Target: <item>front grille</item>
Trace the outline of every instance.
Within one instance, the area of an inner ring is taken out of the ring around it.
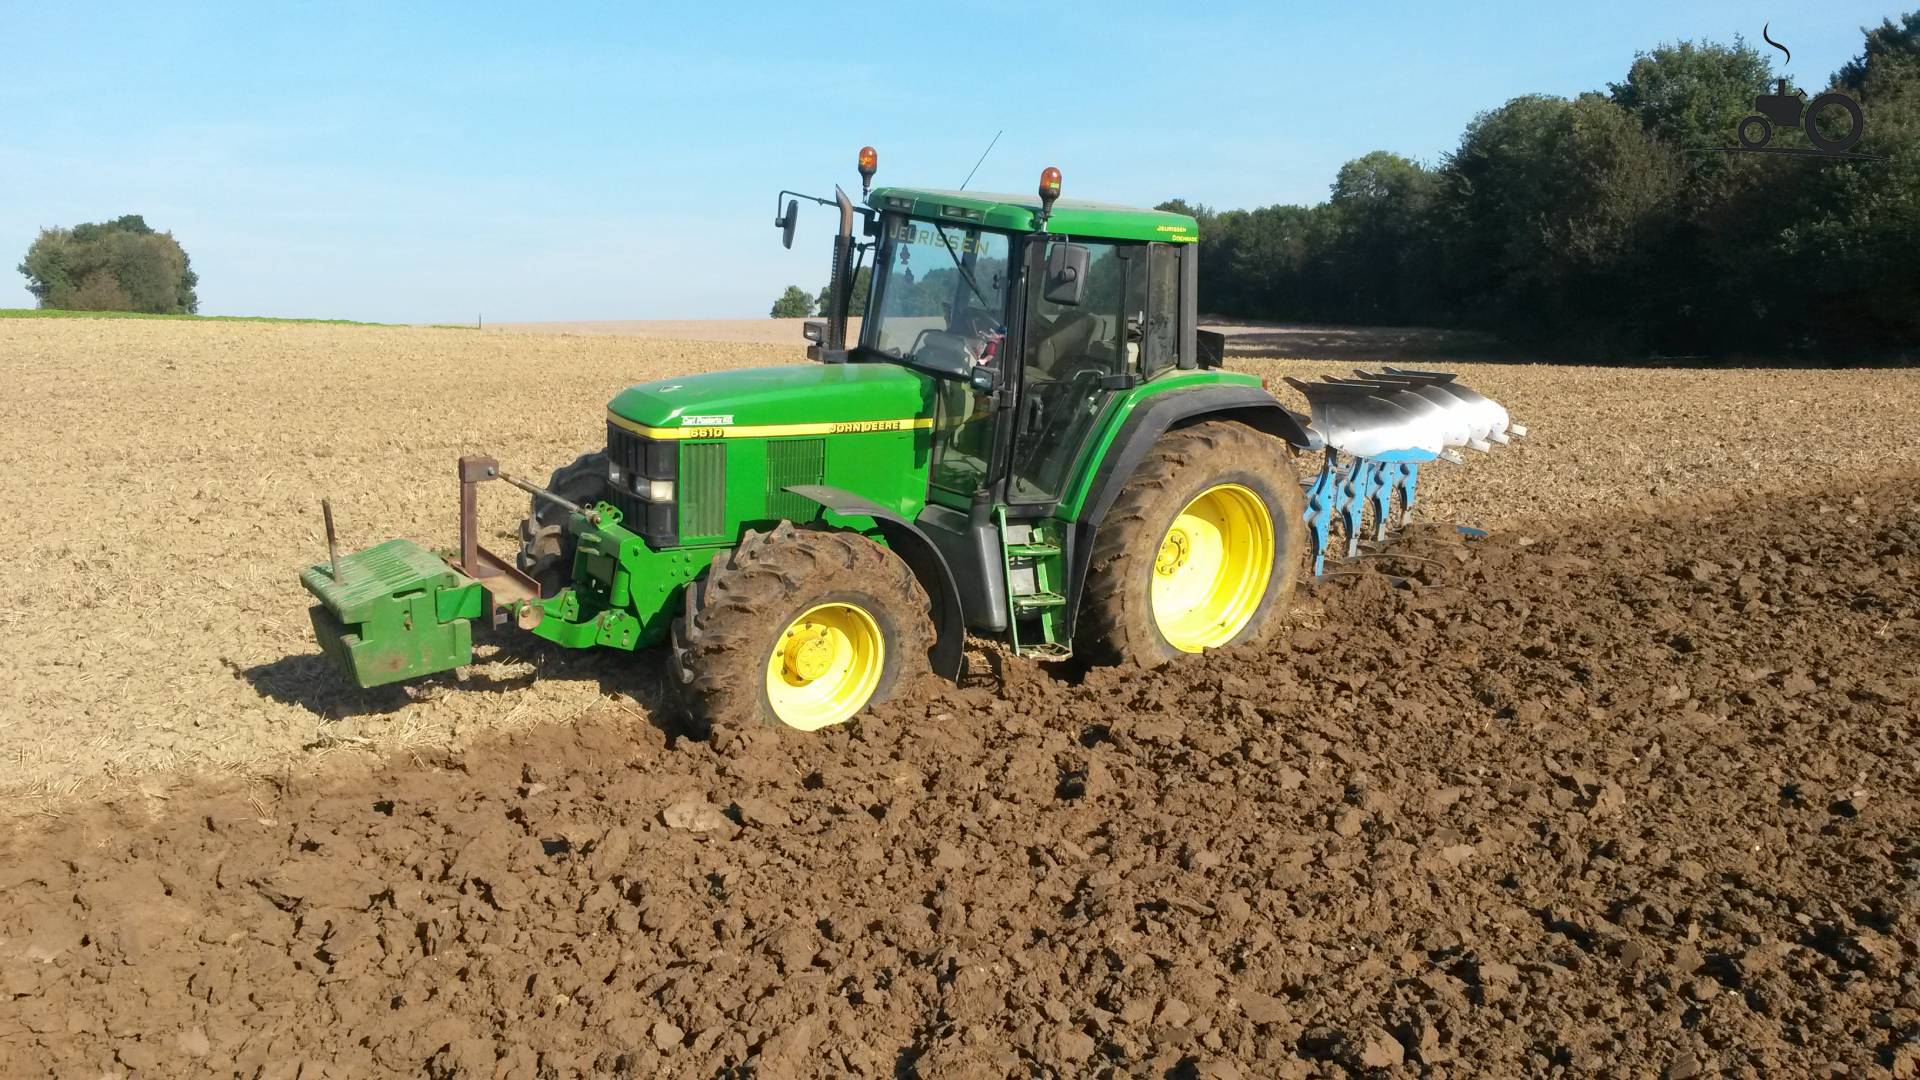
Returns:
[[[725,527],[725,467],[726,447],[724,442],[689,442],[683,445],[680,479],[677,495],[679,503],[679,529],[683,542],[689,543],[720,538]]]
[[[607,501],[620,511],[624,526],[637,531],[643,527],[646,519],[646,502],[638,499],[629,492],[614,489],[609,492]]]
[[[607,448],[610,461],[628,476],[648,476],[650,462],[657,468],[659,463],[654,459],[659,452],[671,448],[665,443],[639,435],[609,422],[608,427],[608,437]]]

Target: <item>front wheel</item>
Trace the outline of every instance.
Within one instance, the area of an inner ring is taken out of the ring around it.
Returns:
[[[1754,114],[1743,118],[1737,126],[1736,133],[1742,148],[1755,149],[1765,146],[1771,139],[1773,130],[1771,122],[1764,116]]]
[[[532,497],[529,513],[520,526],[520,546],[516,561],[519,568],[538,583],[543,597],[552,597],[571,582],[578,538],[565,529],[570,512],[548,499]],[[578,505],[590,507],[606,498],[609,488],[609,458],[605,451],[589,452],[554,472],[545,489]]]
[[[1279,625],[1296,586],[1305,540],[1302,493],[1285,442],[1233,421],[1211,421],[1165,434],[1127,483],[1098,530],[1085,588],[1076,649],[1091,660],[1155,665],[1225,645],[1266,640]]]
[[[749,532],[735,549],[716,557],[711,570],[687,588],[684,615],[672,625],[673,677],[688,711],[699,726],[780,725],[810,731],[843,722],[929,669],[928,652],[933,636],[929,597],[906,564],[889,550],[856,533],[798,529],[784,521],[768,534]]]

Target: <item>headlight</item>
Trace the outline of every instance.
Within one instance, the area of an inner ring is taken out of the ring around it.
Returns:
[[[608,470],[609,481],[617,487],[623,483],[624,476],[623,471],[617,462],[609,461]]]
[[[640,481],[635,484],[636,494],[649,501],[659,503],[671,502],[674,497],[674,484],[672,480],[653,479],[644,481],[644,488]]]

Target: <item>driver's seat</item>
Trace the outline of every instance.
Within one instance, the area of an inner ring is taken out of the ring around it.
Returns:
[[[1038,369],[1040,377],[1051,380],[1061,378],[1071,362],[1085,356],[1099,328],[1098,322],[1093,316],[1081,311],[1069,311],[1048,326],[1033,352],[1033,362],[1030,366]]]

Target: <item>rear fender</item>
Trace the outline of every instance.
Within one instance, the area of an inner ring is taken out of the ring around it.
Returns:
[[[1318,448],[1303,418],[1284,407],[1265,389],[1252,385],[1224,384],[1158,394],[1145,400],[1126,419],[1099,464],[1072,527],[1068,574],[1070,601],[1064,620],[1069,638],[1077,618],[1079,601],[1088,571],[1099,524],[1148,452],[1166,431],[1212,420],[1228,420],[1244,424],[1284,441],[1297,450]]]

